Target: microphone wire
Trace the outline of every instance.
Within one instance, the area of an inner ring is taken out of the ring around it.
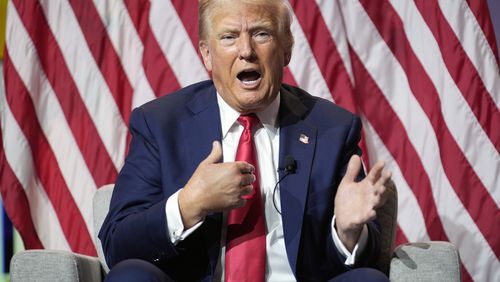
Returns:
[[[280,178],[273,189],[272,198],[274,207],[279,214],[281,215],[281,211],[277,208],[275,197],[276,191],[279,183],[284,179],[290,174],[295,174],[296,172],[297,167],[297,163],[295,159],[291,155],[287,155],[285,158],[285,164],[284,168],[278,168],[278,173],[280,170],[284,170],[285,174]]]
[[[273,189],[272,198],[274,207],[279,214],[281,215],[281,211],[279,210],[278,209],[276,203],[275,196],[278,185],[282,180],[286,178],[286,176],[290,175],[291,173],[290,171],[286,170],[285,171],[285,175],[282,175],[284,176],[280,178]]]

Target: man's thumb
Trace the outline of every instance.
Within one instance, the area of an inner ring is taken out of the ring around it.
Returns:
[[[355,179],[358,175],[361,168],[361,160],[359,156],[355,154],[350,158],[348,165],[346,173],[344,177],[344,180],[350,181],[354,181]]]
[[[222,147],[219,141],[214,141],[212,145],[212,149],[210,153],[205,159],[203,162],[204,163],[208,163],[208,164],[212,163],[216,163],[220,161],[222,158]]]

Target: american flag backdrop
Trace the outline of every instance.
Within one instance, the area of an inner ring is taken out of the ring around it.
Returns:
[[[294,12],[292,28],[296,40],[291,63],[285,70],[285,82],[298,85],[312,94],[328,99],[360,115],[364,125],[363,145],[367,166],[379,159],[385,159],[399,192],[397,244],[409,241],[442,240],[453,242],[459,249],[465,281],[500,281],[500,77],[498,53],[486,0],[289,0]],[[26,248],[62,249],[96,256],[92,217],[92,196],[99,187],[114,181],[125,159],[129,137],[127,125],[131,110],[148,101],[209,77],[197,51],[197,0],[10,0],[7,9],[6,47],[4,53],[4,91],[0,91],[0,187],[6,210],[22,237]]]

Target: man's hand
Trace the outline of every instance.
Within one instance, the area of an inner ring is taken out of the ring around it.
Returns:
[[[255,181],[254,168],[251,164],[244,162],[219,163],[222,157],[222,149],[221,145],[218,141],[214,141],[211,153],[199,165],[184,188],[180,191],[178,199],[179,207],[184,226],[187,229],[202,221],[208,213],[222,211],[244,206],[247,201],[241,197],[250,194],[253,190],[252,183]]]
[[[340,239],[346,248],[351,252],[359,239],[363,226],[368,222],[376,218],[376,209],[382,206],[386,201],[386,184],[390,179],[392,173],[388,172],[382,173],[384,166],[383,161],[378,161],[368,174],[366,178],[359,182],[354,182],[361,168],[361,158],[357,155],[353,155],[349,161],[347,171],[340,184],[335,199],[335,208],[334,212],[336,217],[336,229]]]

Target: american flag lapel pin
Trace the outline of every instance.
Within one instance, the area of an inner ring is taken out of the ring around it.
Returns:
[[[308,144],[309,141],[309,137],[304,134],[300,134],[299,141],[303,143],[304,144]]]

